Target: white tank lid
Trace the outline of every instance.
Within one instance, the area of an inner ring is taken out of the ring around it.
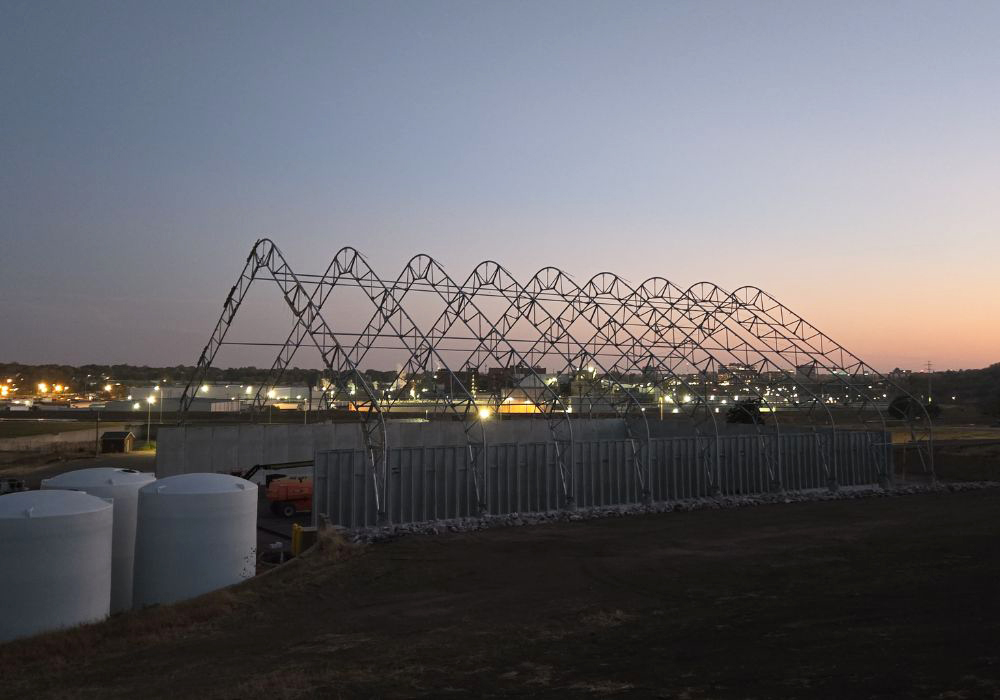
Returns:
[[[140,489],[140,494],[181,495],[227,493],[235,491],[256,490],[257,486],[252,482],[232,475],[213,473],[193,473],[167,477],[148,484]]]
[[[155,479],[153,474],[140,472],[132,469],[103,467],[77,470],[68,472],[43,480],[42,484],[47,488],[85,489],[91,487],[114,485],[145,484]]]
[[[49,517],[62,517],[101,511],[112,507],[108,501],[79,491],[63,490],[38,490],[12,493],[0,496],[0,519],[40,518]]]

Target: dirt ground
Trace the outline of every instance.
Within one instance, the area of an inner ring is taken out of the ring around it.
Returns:
[[[0,477],[16,477],[24,480],[29,488],[39,488],[41,480],[69,471],[91,468],[104,467],[128,468],[151,473],[155,470],[155,451],[137,451],[125,454],[117,453],[102,454],[96,457],[91,456],[79,458],[61,459],[48,455],[28,455],[12,464],[4,464],[0,461]]]
[[[1000,698],[1000,488],[969,492],[666,514],[403,539],[359,549],[330,547],[244,585],[179,605],[147,609],[96,625],[0,646],[0,696],[24,698],[578,697],[679,698]]]

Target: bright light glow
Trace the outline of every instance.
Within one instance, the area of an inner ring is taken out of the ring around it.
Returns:
[[[252,390],[252,386],[248,385],[245,389],[245,394],[247,395],[251,394]]]
[[[478,414],[480,419],[483,420],[489,419],[493,412],[488,408],[484,408],[480,408]]]
[[[104,386],[104,391],[107,392],[111,392],[112,390],[112,386],[109,384],[108,384]]]
[[[135,402],[133,405],[133,409],[137,411],[140,407],[140,403],[139,402]]]
[[[209,391],[209,387],[206,383],[206,385],[202,385],[201,390],[203,392],[207,392]]]
[[[673,408],[671,412],[672,414],[676,414],[679,413],[679,409],[677,408]]]
[[[275,399],[276,394],[275,390],[269,390],[267,393],[267,397],[271,399]]]
[[[686,403],[690,403],[692,399],[692,398],[689,394],[685,394],[683,397],[683,402]]]
[[[54,387],[54,391],[57,393],[62,392],[64,389],[63,385],[57,383]]]
[[[37,386],[38,390],[40,393],[44,393],[48,392],[49,388],[48,384],[44,382],[40,382]]]
[[[8,386],[4,385],[0,385],[0,396],[7,396],[9,392],[9,390]]]
[[[157,385],[154,387],[154,391],[160,391],[160,387],[161,386]]]
[[[154,395],[151,395],[146,398],[147,403],[151,405],[155,403],[156,399]]]

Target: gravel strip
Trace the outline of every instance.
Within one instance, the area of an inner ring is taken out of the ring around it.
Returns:
[[[902,485],[883,490],[876,486],[842,487],[835,491],[817,489],[748,495],[710,497],[644,504],[593,507],[530,513],[514,513],[473,518],[463,518],[350,529],[336,527],[348,542],[365,544],[381,542],[408,535],[433,535],[451,532],[468,532],[503,527],[512,527],[616,517],[644,514],[749,507],[761,505],[892,497],[923,494],[965,491],[1000,487],[1000,482],[984,481]]]

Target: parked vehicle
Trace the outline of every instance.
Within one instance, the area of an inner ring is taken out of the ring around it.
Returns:
[[[303,513],[312,513],[313,479],[310,477],[284,477],[271,480],[266,489],[266,495],[273,513],[286,518]]]
[[[264,472],[265,489],[264,494],[270,504],[271,511],[277,516],[289,518],[297,514],[311,513],[312,505],[313,480],[311,476],[288,476],[281,471],[291,469],[299,469],[313,466],[312,460],[263,464],[257,464],[244,471],[234,471],[233,474],[251,481],[258,471]]]

